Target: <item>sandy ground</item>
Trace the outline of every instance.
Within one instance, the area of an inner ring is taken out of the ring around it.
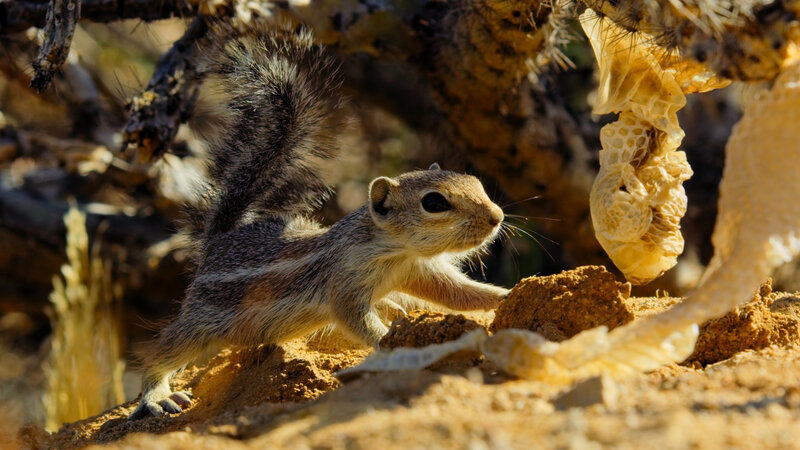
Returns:
[[[369,374],[342,384],[332,374],[357,363],[369,353],[334,336],[252,349],[225,350],[203,366],[189,368],[176,378],[174,386],[194,392],[196,404],[179,415],[128,422],[125,418],[136,402],[124,403],[101,414],[66,426],[52,435],[35,426],[23,427],[15,437],[19,446],[39,448],[75,448],[99,443],[106,448],[470,448],[719,448],[800,448],[800,295],[773,292],[766,282],[750,303],[721,318],[703,325],[695,353],[683,365],[673,364],[654,372],[616,380],[600,377],[566,387],[515,379],[476,355],[457,355],[421,371]],[[601,267],[584,267],[558,275],[522,280],[492,319],[492,315],[453,315],[418,310],[396,321],[382,343],[382,347],[417,346],[454,339],[466,331],[482,326],[492,330],[513,327],[535,330],[554,340],[563,340],[586,328],[603,324],[614,327],[675,305],[680,298],[631,298],[629,285],[618,283]]]

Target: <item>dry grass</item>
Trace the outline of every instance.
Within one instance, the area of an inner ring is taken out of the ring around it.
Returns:
[[[62,277],[53,276],[53,290],[50,296],[52,307],[49,312],[53,330],[50,354],[45,366],[46,380],[46,390],[43,398],[46,414],[46,429],[56,430],[64,423],[78,420],[100,412],[123,401],[122,375],[125,365],[120,356],[119,307],[120,287],[112,284],[110,264],[105,264],[99,254],[99,245],[94,245],[91,251],[85,225],[85,215],[73,207],[63,216],[67,229],[67,249],[68,263],[61,267]]]

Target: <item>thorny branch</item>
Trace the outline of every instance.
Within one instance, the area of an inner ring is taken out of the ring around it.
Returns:
[[[158,60],[155,73],[144,92],[132,99],[129,105],[130,118],[124,132],[124,142],[137,147],[140,160],[147,160],[164,152],[171,143],[180,125],[188,119],[197,97],[200,81],[197,75],[195,61],[198,51],[198,42],[202,40],[208,31],[207,19],[201,16],[194,19],[183,36]]]
[[[56,72],[67,59],[77,23],[80,18],[81,0],[51,0],[48,6],[46,24],[44,31],[45,39],[33,64],[35,73],[30,86],[39,93],[48,87],[53,76]]]
[[[77,23],[81,18],[101,22],[114,21],[126,18],[137,18],[144,21],[161,19],[177,16],[188,16],[196,14],[197,10],[184,0],[167,1],[163,0],[118,0],[114,1],[104,0],[59,0],[41,1],[32,0],[0,3],[0,35],[21,31],[32,26],[44,29],[44,41],[33,64],[34,76],[30,86],[40,93],[48,87],[53,76],[66,61]]]
[[[132,18],[148,21],[158,20],[173,17],[189,17],[194,15],[199,11],[195,1],[177,0],[81,0],[81,18],[87,20],[95,22],[110,22]],[[49,1],[45,0],[16,0],[0,3],[0,35],[8,34],[22,31],[30,27],[42,28],[48,23],[46,19]]]

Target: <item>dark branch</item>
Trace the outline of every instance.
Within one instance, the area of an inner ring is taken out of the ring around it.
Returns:
[[[183,36],[158,60],[154,74],[145,91],[133,98],[128,106],[130,110],[130,118],[124,132],[124,143],[137,147],[140,159],[145,160],[161,154],[168,148],[180,125],[188,119],[194,106],[200,83],[196,70],[196,58],[198,51],[198,42],[206,36],[208,25],[205,18],[201,16],[194,19]]]
[[[176,17],[189,17],[197,14],[197,7],[184,0],[83,0],[81,8],[81,18],[96,22],[110,22],[133,18],[145,21],[150,21]],[[0,3],[0,35],[23,31],[30,27],[44,28],[46,21],[48,0],[16,0]]]
[[[44,41],[36,58],[33,63],[34,73],[30,86],[39,93],[48,87],[53,76],[67,59],[77,23],[80,18],[81,0],[51,0],[48,6],[46,24],[44,31]]]
[[[69,207],[65,204],[56,204],[40,199],[20,189],[0,189],[0,228],[28,238],[53,249],[62,249],[66,244],[66,227],[62,218]],[[131,247],[154,244],[169,237],[163,223],[152,223],[144,219],[122,215],[102,215],[89,213],[86,221],[87,231],[90,236],[95,236],[102,222],[108,222],[107,228],[103,234],[104,241],[119,243]]]
[[[51,278],[65,262],[66,230],[63,217],[68,208],[66,202],[44,200],[21,189],[0,189],[0,247],[4,252],[0,258],[0,314],[6,311],[24,311],[34,316],[40,316],[47,301],[48,294],[52,289]],[[172,257],[158,257],[158,266],[153,268],[154,256],[150,251],[150,247],[170,237],[169,228],[163,221],[129,216],[122,214],[111,215],[87,213],[86,227],[91,242],[101,242],[100,250],[105,261],[122,263],[114,269],[115,280],[125,284],[126,306],[148,313],[162,309],[180,295],[186,284],[186,265]]]

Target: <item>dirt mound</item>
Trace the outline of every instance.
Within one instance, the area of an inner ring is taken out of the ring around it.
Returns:
[[[630,285],[617,282],[613,275],[600,266],[584,266],[552,276],[526,278],[515,286],[508,299],[501,304],[490,327],[491,331],[507,328],[519,328],[532,330],[554,341],[561,341],[587,329],[606,324],[610,330],[633,320],[662,312],[680,302],[680,298],[668,297],[630,298]],[[772,293],[771,281],[767,281],[748,303],[734,311],[702,325],[695,352],[685,362],[706,365],[722,361],[744,350],[757,350],[773,345],[800,344],[800,298],[794,295]]]
[[[771,280],[767,280],[750,302],[719,318],[711,320],[701,326],[700,333],[694,353],[687,359],[687,363],[697,363],[705,365],[728,359],[737,353],[747,350],[756,350],[775,345],[787,345],[800,343],[800,298],[794,295],[772,292]]]
[[[53,435],[29,426],[18,435],[24,446],[36,448],[71,448],[110,443],[126,448],[217,448],[310,447],[321,448],[447,446],[455,448],[474,447],[585,446],[589,441],[603,445],[651,446],[656,441],[670,447],[715,446],[748,447],[747,441],[769,446],[800,442],[800,394],[794,383],[800,373],[800,344],[800,316],[800,297],[773,293],[767,282],[752,301],[735,312],[703,325],[691,366],[670,365],[652,373],[596,383],[587,382],[565,389],[506,376],[489,362],[469,354],[439,362],[428,370],[392,373],[367,374],[342,385],[332,373],[358,363],[369,352],[331,334],[274,347],[224,351],[200,367],[191,367],[173,380],[175,389],[191,389],[196,403],[182,414],[129,422],[125,418],[136,402],[126,403],[97,416],[67,425]],[[498,310],[491,328],[520,327],[548,333],[550,338],[565,338],[600,324],[612,327],[670,308],[681,300],[672,297],[628,298],[629,289],[600,267],[584,267],[557,275],[523,280]],[[384,348],[415,347],[451,340],[487,323],[486,317],[416,311],[394,322],[381,344]],[[723,360],[703,370],[704,364]]]
[[[496,383],[473,376],[469,373],[449,375],[428,371],[375,374],[356,379],[313,400],[297,404],[263,404],[244,408],[235,414],[223,414],[215,418],[213,425],[192,423],[169,427],[169,433],[133,433],[102,449],[185,449],[308,448],[331,449],[358,448],[529,448],[534,447],[607,448],[652,448],[654,441],[667,448],[790,448],[800,440],[800,408],[795,381],[800,375],[800,352],[796,349],[771,348],[742,354],[707,371],[672,365],[655,373],[638,375],[612,383],[621,393],[613,404],[599,403],[560,411],[554,405],[565,393],[535,382],[515,381]],[[169,424],[180,420],[181,415],[150,420]],[[111,413],[91,419],[97,424],[109,419]],[[68,427],[58,435],[75,431]],[[65,437],[53,447],[69,441]]]
[[[407,317],[394,320],[388,332],[380,341],[380,348],[385,349],[391,349],[399,347],[422,347],[432,344],[436,344],[454,340],[469,331],[481,327],[479,323],[459,314],[449,314],[420,310],[410,312]]]
[[[145,432],[158,434],[181,430],[226,433],[221,425],[248,413],[251,407],[268,405],[273,412],[291,409],[339,386],[332,374],[343,368],[356,364],[366,356],[368,350],[354,346],[336,349],[335,353],[297,340],[280,346],[260,346],[252,349],[224,350],[202,367],[193,366],[179,374],[172,383],[175,390],[191,390],[194,395],[194,404],[180,415],[160,418],[150,417],[130,423],[126,418],[137,402],[128,402],[97,416],[67,425],[54,435],[43,434],[28,428],[21,437],[33,448],[70,448],[81,447],[91,443],[103,443],[115,441],[131,433]]]
[[[634,320],[634,316],[624,301],[630,296],[631,284],[617,282],[614,276],[601,266],[584,266],[573,270],[564,271],[557,275],[527,278],[519,282],[497,310],[495,319],[490,328],[492,332],[502,329],[511,328],[527,329],[536,332],[553,341],[563,341],[584,330],[604,325],[611,329]]]

